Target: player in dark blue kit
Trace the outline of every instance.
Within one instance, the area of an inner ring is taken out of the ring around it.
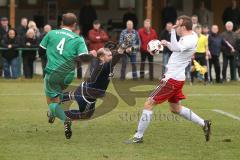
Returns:
[[[124,54],[123,53],[125,52],[111,52],[110,49],[106,48],[102,48],[97,51],[97,62],[93,70],[90,75],[90,77],[86,81],[81,83],[80,85],[75,91],[71,92],[67,92],[64,94],[62,102],[73,100],[74,100],[78,103],[79,109],[80,110],[71,110],[65,111],[65,112],[67,116],[68,117],[72,119],[86,119],[90,118],[93,114],[95,110],[95,105],[97,98],[103,98],[108,87],[110,80],[110,79],[113,75],[113,71],[114,67],[118,62]]]
[[[88,79],[80,84],[74,91],[65,92],[63,95],[62,102],[63,103],[67,101],[75,100],[78,104],[79,108],[79,110],[69,110],[65,111],[66,116],[71,119],[73,120],[80,119],[90,119],[93,114],[95,110],[95,104],[97,99],[100,98],[104,97],[106,91],[108,87],[110,80],[110,79],[113,75],[113,71],[114,67],[118,62],[121,58],[123,56],[128,56],[124,53],[127,53],[128,48],[134,49],[129,42],[131,40],[131,36],[129,36],[124,43],[125,44],[121,44],[119,48],[117,50],[117,45],[111,42],[106,45],[105,44],[105,48],[102,48],[97,51],[97,62]],[[49,123],[53,123],[54,122],[54,118],[50,117],[49,118]]]

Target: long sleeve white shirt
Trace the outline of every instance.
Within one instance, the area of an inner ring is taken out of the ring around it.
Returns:
[[[167,79],[171,78],[175,80],[182,81],[186,80],[185,79],[185,69],[189,64],[193,55],[196,51],[197,44],[198,38],[197,34],[194,32],[192,32],[192,34],[184,36],[181,37],[179,41],[177,41],[176,35],[176,31],[173,29],[171,32],[171,38],[170,43],[167,44],[167,47],[173,52],[166,67],[167,67],[167,73],[166,71],[165,76]]]

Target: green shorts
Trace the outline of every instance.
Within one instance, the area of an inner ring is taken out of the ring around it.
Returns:
[[[45,95],[50,98],[54,98],[60,96],[60,98],[63,92],[74,79],[74,72],[70,72],[72,73],[64,74],[52,74],[46,73],[44,79],[44,85]]]

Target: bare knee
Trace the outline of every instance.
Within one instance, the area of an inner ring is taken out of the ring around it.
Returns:
[[[169,103],[170,107],[170,111],[175,114],[178,114],[180,111],[182,107],[179,103]]]
[[[152,110],[155,104],[154,100],[153,100],[150,98],[148,99],[147,100],[144,104],[144,109],[148,110]]]
[[[53,98],[47,97],[46,96],[48,106],[50,103],[60,103],[60,98],[58,97]]]

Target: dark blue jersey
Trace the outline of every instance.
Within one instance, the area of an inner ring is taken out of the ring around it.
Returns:
[[[96,67],[95,65],[94,69],[91,74],[89,80],[86,81],[85,84],[87,87],[102,90],[106,90],[109,84],[112,73],[111,62],[102,64],[98,60]]]
[[[77,102],[79,107],[79,110],[73,110],[65,111],[65,113],[69,118],[74,119],[80,119],[84,117],[88,118],[91,117],[94,112],[95,108],[96,99],[99,98],[104,97],[106,90],[108,87],[110,80],[110,79],[113,75],[113,71],[114,67],[120,59],[120,58],[125,55],[115,53],[111,62],[105,63],[101,63],[101,61],[97,59],[97,64],[95,65],[93,70],[90,75],[90,79],[89,77],[84,83],[83,81],[74,92],[74,98]],[[62,102],[68,101],[73,99],[72,95],[71,97],[71,92],[66,92],[63,96]]]
[[[124,54],[120,54],[117,53],[113,54],[113,60],[107,63],[101,63],[100,59],[99,61],[98,59],[96,64],[93,70],[90,75],[90,77],[85,83],[86,86],[90,88],[93,88],[101,90],[106,90],[109,84],[110,80],[110,79],[113,75],[113,71],[114,67],[123,55]]]
[[[123,55],[115,53],[113,56],[113,60],[107,63],[101,63],[101,61],[97,59],[97,62],[95,66],[94,64],[94,68],[92,71],[90,75],[90,78],[87,79],[87,81],[81,83],[81,84],[77,89],[75,92],[75,100],[76,98],[77,97],[82,96],[85,101],[92,102],[96,101],[97,98],[100,98],[104,96],[109,84],[110,80],[110,79],[113,75],[113,71],[114,67]]]

